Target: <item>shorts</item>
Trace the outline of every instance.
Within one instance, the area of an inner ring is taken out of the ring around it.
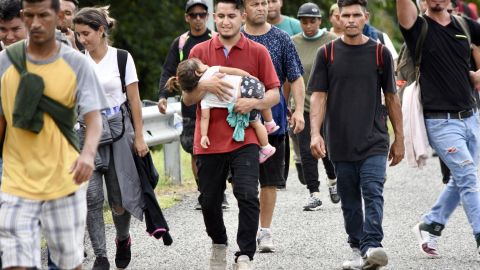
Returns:
[[[41,269],[41,238],[42,232],[47,241],[52,261],[61,269],[72,269],[81,265],[84,259],[84,239],[87,209],[86,196],[86,184],[71,195],[50,201],[41,201],[31,200],[0,192],[0,251],[2,255],[2,267],[7,268],[16,266],[21,267]]]
[[[272,146],[276,147],[276,151],[274,155],[269,158],[262,164],[260,164],[260,176],[259,178],[261,187],[280,187],[286,185],[286,180],[284,176],[285,160],[285,135],[276,135],[274,136],[268,136],[268,141]]]
[[[195,123],[196,119],[185,117],[183,119],[183,130],[180,136],[180,141],[181,145],[184,150],[185,151],[190,154],[193,155],[193,144],[195,128]]]
[[[240,96],[243,98],[250,98],[263,99],[265,94],[265,87],[262,82],[255,78],[251,77],[244,76],[241,83],[240,90]],[[260,119],[260,115],[258,110],[251,110],[249,120],[251,121],[255,121]]]

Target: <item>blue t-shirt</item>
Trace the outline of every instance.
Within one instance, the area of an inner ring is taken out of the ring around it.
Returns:
[[[295,35],[302,32],[304,30],[302,30],[300,21],[294,18],[282,15],[283,20],[282,21],[280,24],[274,25],[284,31],[285,31],[291,36]]]
[[[286,134],[288,126],[287,121],[287,104],[283,94],[283,84],[287,78],[290,83],[294,81],[303,75],[304,70],[295,47],[289,35],[284,31],[272,25],[272,27],[266,34],[258,36],[248,35],[242,27],[242,31],[246,37],[265,46],[269,52],[278,77],[281,85],[280,88],[280,102],[272,108],[273,118],[280,127],[280,129],[272,135],[282,135]]]

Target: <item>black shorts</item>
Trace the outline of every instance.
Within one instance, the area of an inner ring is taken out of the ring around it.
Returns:
[[[180,141],[181,145],[184,150],[185,151],[190,154],[193,155],[193,144],[195,128],[195,123],[196,119],[184,117],[183,120],[183,130],[180,136]]]
[[[268,136],[268,141],[272,146],[276,147],[276,151],[274,155],[269,158],[262,164],[260,164],[260,176],[259,178],[261,187],[275,187],[284,186],[286,182],[284,177],[285,159],[285,135],[279,135],[277,136]]]
[[[263,99],[265,94],[265,87],[262,82],[255,78],[251,77],[244,76],[241,83],[240,90],[240,96],[243,98],[250,98]],[[250,113],[249,121],[254,121],[259,119],[259,111],[257,110],[252,110]]]

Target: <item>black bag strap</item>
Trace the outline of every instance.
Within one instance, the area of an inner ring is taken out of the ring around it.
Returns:
[[[117,57],[118,69],[120,73],[120,77],[122,85],[122,89],[125,94],[126,91],[126,84],[125,80],[126,70],[126,66],[128,58],[128,51],[121,49],[117,49]]]
[[[426,19],[422,16],[418,16],[423,22],[420,34],[416,44],[415,52],[414,56],[415,76],[417,83],[420,75],[420,67],[422,56],[422,52],[424,41],[425,41],[428,30],[428,23]]]
[[[458,22],[461,27],[463,32],[464,32],[467,37],[470,46],[471,42],[471,36],[470,32],[469,27],[464,17],[456,15],[453,15],[454,20]]]

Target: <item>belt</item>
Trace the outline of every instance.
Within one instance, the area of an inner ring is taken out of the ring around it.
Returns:
[[[427,119],[461,119],[459,120],[473,116],[477,111],[476,107],[475,109],[464,110],[457,112],[424,112],[424,118]]]
[[[115,107],[103,109],[101,112],[101,114],[108,116],[113,115],[119,112],[120,112],[120,106],[115,106]]]

